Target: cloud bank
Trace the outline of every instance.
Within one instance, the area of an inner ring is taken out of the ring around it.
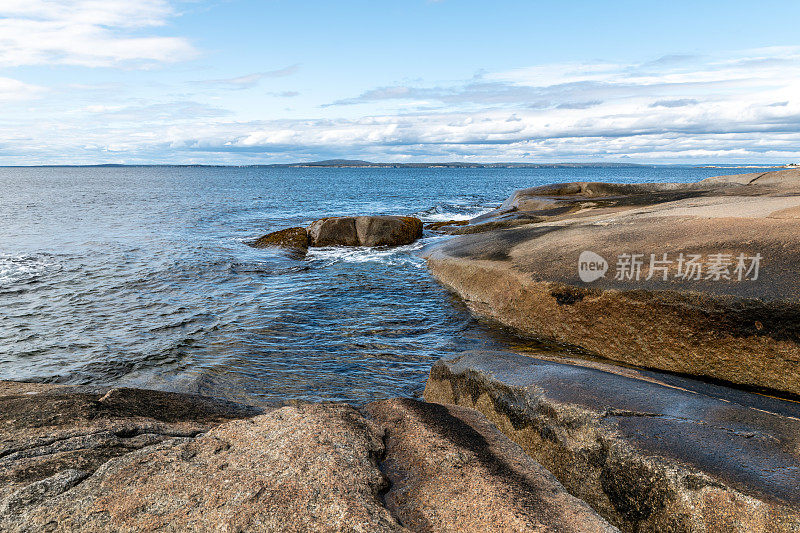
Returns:
[[[553,64],[485,74],[451,86],[394,86],[369,89],[356,96],[322,104],[324,109],[341,109],[352,116],[336,119],[260,121],[208,125],[190,135],[175,128],[164,149],[232,160],[289,160],[305,155],[334,155],[396,160],[451,159],[510,161],[600,160],[679,161],[800,161],[800,50],[791,47],[740,51],[720,57],[667,56],[638,64]]]

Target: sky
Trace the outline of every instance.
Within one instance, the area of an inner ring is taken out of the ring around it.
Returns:
[[[0,165],[128,163],[267,164],[340,158],[400,162],[443,161],[508,162],[610,162],[699,164],[800,162],[800,3],[796,0],[593,1],[362,0],[0,0]]]

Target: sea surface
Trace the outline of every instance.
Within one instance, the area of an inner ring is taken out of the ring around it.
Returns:
[[[269,401],[296,398],[361,403],[380,398],[421,395],[430,365],[443,355],[470,349],[510,346],[520,339],[473,319],[462,305],[428,275],[419,250],[443,237],[429,235],[413,245],[389,249],[315,248],[302,260],[279,251],[250,248],[247,243],[272,230],[307,224],[319,217],[350,214],[412,214],[427,222],[470,218],[494,209],[516,189],[556,182],[580,181],[639,182],[669,181],[688,182],[715,175],[759,171],[669,167],[516,169],[161,167],[48,167],[0,168],[0,378],[86,385],[124,385],[196,392],[227,397],[245,396]]]

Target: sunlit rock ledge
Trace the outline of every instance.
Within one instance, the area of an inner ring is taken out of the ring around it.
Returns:
[[[457,236],[430,249],[427,256],[429,269],[438,280],[462,298],[476,315],[498,322],[529,336],[579,347],[595,355],[626,364],[696,376],[789,395],[800,395],[800,169],[718,177],[690,184],[623,184],[581,183],[559,184],[518,191],[496,211],[450,231]]]

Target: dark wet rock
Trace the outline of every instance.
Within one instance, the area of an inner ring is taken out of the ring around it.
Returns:
[[[469,224],[469,220],[451,220],[447,221],[443,221],[431,222],[424,224],[424,228],[433,231],[443,233],[447,233],[457,227],[464,226]]]
[[[114,389],[104,392],[81,392],[69,387],[24,383],[0,382],[0,503],[7,496],[33,483],[45,482],[34,493],[50,483],[58,485],[59,475],[66,471],[79,471],[88,475],[111,459],[174,437],[191,437],[223,422],[255,415],[259,409],[197,396],[131,389]]]
[[[388,216],[360,216],[356,217],[331,217],[318,220],[312,223],[308,228],[311,246],[395,246],[409,244],[422,236],[422,222],[414,217]]]
[[[359,241],[362,246],[393,246],[410,244],[422,236],[423,228],[422,221],[414,217],[402,216],[361,216],[356,218],[356,228]]]
[[[447,232],[452,235],[466,235],[486,232],[494,230],[510,228],[524,225],[542,221],[543,217],[533,216],[529,216],[525,214],[515,214],[515,216],[503,219],[493,220],[471,224],[462,227],[454,228]]]
[[[590,504],[599,514],[624,531],[798,531],[800,523],[800,404],[670,375],[627,369],[600,363],[567,364],[504,352],[474,352],[436,362],[424,392],[427,401],[465,406],[479,410],[504,433],[558,478],[570,493]]]
[[[714,178],[691,184],[648,184],[638,185],[587,183],[561,184],[517,191],[498,211],[474,220],[464,230],[486,232],[460,236],[430,249],[428,267],[441,282],[463,298],[473,312],[534,337],[581,347],[586,351],[614,361],[714,379],[745,386],[798,395],[800,391],[800,241],[797,220],[800,215],[800,170],[790,170],[739,177]],[[762,257],[758,279],[737,280],[731,264],[728,271],[733,279],[705,279],[714,253]],[[579,256],[587,250],[600,255],[607,263],[607,274],[593,282],[581,281],[578,271]],[[702,256],[704,272],[702,279],[677,279],[678,254]],[[643,254],[640,279],[616,279],[617,259],[624,254]],[[671,260],[665,281],[661,272],[646,280],[651,256],[660,259],[665,252]]]
[[[444,406],[405,399],[374,402],[363,409],[373,420],[386,428],[384,469],[392,484],[385,498],[387,505],[405,526],[414,531],[507,532],[543,531],[560,532],[583,532],[616,531],[584,502],[568,494],[553,476],[495,428],[477,411],[454,406]]]
[[[310,238],[305,228],[299,227],[294,227],[273,232],[263,236],[252,243],[255,248],[278,247],[299,251],[306,251],[310,244]]]

